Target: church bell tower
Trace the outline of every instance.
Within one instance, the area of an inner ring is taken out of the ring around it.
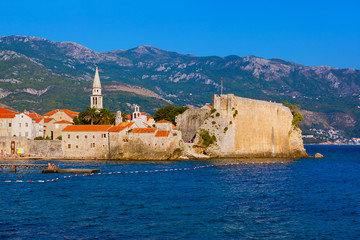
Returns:
[[[92,94],[90,97],[91,102],[90,106],[91,108],[95,108],[99,110],[103,108],[103,97],[101,91],[102,91],[99,74],[98,71],[98,67],[96,67],[96,70],[93,82],[92,90]]]

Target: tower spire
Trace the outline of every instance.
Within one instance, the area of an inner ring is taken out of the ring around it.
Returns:
[[[100,79],[98,71],[98,67],[96,67],[95,75],[94,77],[92,89],[92,94],[90,97],[90,106],[91,108],[102,109],[103,107],[103,97],[101,91],[102,91]]]

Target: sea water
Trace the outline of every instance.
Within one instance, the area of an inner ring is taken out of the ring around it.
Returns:
[[[325,159],[263,159],[259,160],[223,159],[204,161],[157,161],[151,162],[105,161],[55,161],[56,165],[65,168],[98,168],[102,173],[86,176],[80,175],[58,174],[20,173],[15,174],[5,173],[0,174],[0,238],[31,239],[162,239],[245,239],[249,238],[262,239],[360,239],[360,146],[306,146],[308,153],[312,154],[319,152],[325,155]]]

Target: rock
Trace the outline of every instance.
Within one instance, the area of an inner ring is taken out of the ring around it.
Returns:
[[[182,132],[182,137],[184,141],[189,141],[193,140],[194,136],[195,136],[197,131],[199,128],[210,114],[210,110],[204,109],[188,109],[183,113],[177,116],[176,117],[176,125],[178,129]]]
[[[316,153],[314,157],[317,158],[324,158],[324,156],[322,154],[318,153]]]

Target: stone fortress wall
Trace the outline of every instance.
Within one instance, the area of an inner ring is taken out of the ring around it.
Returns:
[[[0,150],[3,150],[3,153],[11,154],[11,142],[15,142],[15,148],[20,148],[24,149],[24,154],[29,154],[34,155],[40,157],[63,157],[62,145],[62,141],[58,140],[32,140],[25,137],[0,137]]]
[[[208,119],[202,124],[200,128],[209,131],[210,135],[215,135],[216,139],[216,145],[208,149],[209,154],[224,157],[303,157],[307,155],[303,146],[300,129],[295,128],[292,124],[293,117],[289,108],[279,103],[263,101],[239,97],[237,97],[232,94],[226,95],[213,95],[213,107],[214,111]],[[198,135],[197,142],[202,141]]]

